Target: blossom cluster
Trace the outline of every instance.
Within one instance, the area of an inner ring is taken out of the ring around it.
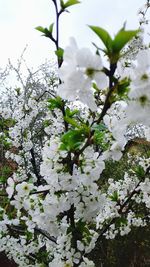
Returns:
[[[102,237],[113,239],[118,235],[127,235],[136,227],[144,227],[148,225],[150,216],[150,164],[149,153],[145,155],[128,156],[130,167],[118,178],[114,179],[110,170],[109,175],[105,176],[108,162],[120,162],[126,152],[128,145],[128,132],[136,126],[142,124],[145,140],[150,141],[150,123],[149,119],[150,107],[150,52],[148,48],[138,51],[133,59],[126,58],[122,52],[122,48],[134,37],[138,34],[138,31],[126,31],[123,27],[113,40],[107,33],[108,39],[106,43],[104,36],[105,31],[98,27],[93,27],[94,32],[99,35],[105,46],[104,52],[108,59],[109,65],[104,67],[99,50],[94,54],[87,48],[79,48],[73,37],[63,53],[63,62],[59,61],[58,75],[49,77],[46,83],[34,80],[34,76],[27,79],[27,84],[22,83],[21,89],[14,90],[1,104],[0,114],[1,118],[0,133],[3,160],[0,169],[0,250],[3,251],[21,267],[33,266],[40,267],[95,267],[94,261],[88,257],[93,249],[97,247]],[[60,15],[71,2],[62,2]],[[53,41],[51,25],[49,35]],[[39,28],[46,34],[48,29]],[[120,40],[124,35],[124,44]]]

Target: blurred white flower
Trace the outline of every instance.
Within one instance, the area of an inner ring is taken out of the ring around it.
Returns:
[[[150,89],[149,91],[150,83],[150,50],[146,49],[148,50],[142,50],[138,53],[137,58],[137,66],[133,69],[131,77],[131,89],[129,93],[130,100],[131,99],[136,99],[140,101],[142,103],[140,104],[145,104],[146,100],[150,100]]]
[[[6,191],[8,195],[9,198],[11,198],[14,192],[14,185],[15,185],[14,181],[10,176],[7,181],[8,187],[7,185]]]
[[[65,49],[64,54],[64,62],[59,70],[59,74],[61,81],[62,79],[62,84],[58,88],[58,94],[63,98],[68,100],[73,101],[77,99],[88,106],[91,110],[95,111],[97,108],[93,94],[92,83],[95,81],[99,89],[105,89],[108,85],[108,81],[107,77],[102,70],[103,68],[101,59],[99,55],[93,55],[91,51],[87,48],[83,48],[79,49],[74,38],[70,38],[70,45]]]
[[[16,191],[18,192],[18,196],[23,197],[27,195],[29,195],[30,191],[32,190],[34,186],[31,184],[26,183],[28,182],[23,182],[21,183],[16,185]]]

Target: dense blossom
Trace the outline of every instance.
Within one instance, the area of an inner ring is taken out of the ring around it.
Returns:
[[[120,162],[128,148],[129,134],[133,130],[133,136],[139,137],[138,130],[134,132],[135,126],[142,124],[145,141],[150,139],[150,126],[149,115],[150,111],[149,76],[150,58],[149,49],[138,50],[128,66],[128,58],[123,57],[120,50],[114,58],[113,50],[105,44],[108,51],[107,55],[110,64],[109,69],[103,66],[99,51],[95,55],[87,48],[79,49],[73,37],[64,51],[62,64],[58,70],[59,78],[46,73],[46,82],[40,82],[30,75],[20,89],[10,91],[7,97],[1,101],[1,114],[0,137],[3,162],[1,167],[0,188],[1,192],[0,201],[0,251],[5,251],[9,258],[14,260],[21,267],[33,266],[38,267],[95,267],[94,260],[88,257],[94,248],[97,248],[99,240],[103,237],[113,239],[118,235],[124,236],[128,234],[136,227],[145,227],[149,224],[150,200],[150,163],[149,154],[132,156],[128,154],[127,160],[130,167],[119,177],[113,178],[111,169],[107,175],[107,163],[116,161]]]

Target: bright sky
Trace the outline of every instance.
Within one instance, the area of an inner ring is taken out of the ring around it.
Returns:
[[[0,67],[4,67],[9,57],[14,63],[19,57],[27,44],[28,48],[25,54],[25,58],[29,66],[36,66],[44,62],[45,59],[52,59],[54,48],[48,39],[41,36],[40,32],[36,31],[34,27],[39,26],[47,27],[54,21],[54,10],[51,0],[0,0],[0,31],[1,35],[0,52]],[[61,37],[62,47],[66,46],[70,36],[74,36],[77,40],[79,46],[84,46],[91,47],[91,42],[95,41],[98,45],[98,39],[94,34],[87,26],[88,24],[96,26],[100,26],[105,28],[113,35],[120,29],[125,21],[127,21],[127,29],[135,29],[139,26],[137,13],[139,9],[147,0],[81,0],[81,4],[74,6],[70,8],[70,14],[66,13],[62,15],[61,24]]]

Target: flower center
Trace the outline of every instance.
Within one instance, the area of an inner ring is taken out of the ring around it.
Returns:
[[[90,77],[94,77],[93,76],[95,70],[91,68],[87,68],[89,69],[86,69],[86,75]]]
[[[140,97],[139,100],[142,106],[144,106],[147,100],[148,100],[146,95],[144,95]]]
[[[25,185],[23,189],[26,191],[30,190],[29,189],[27,185],[26,186]]]
[[[141,76],[141,80],[144,80],[142,81],[147,80],[149,79],[147,78],[149,78],[147,74],[146,73]]]

